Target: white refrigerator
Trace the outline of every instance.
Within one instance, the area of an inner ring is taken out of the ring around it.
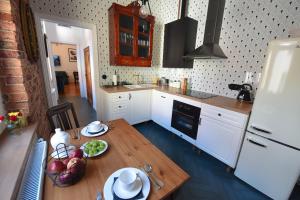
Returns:
[[[249,122],[235,173],[235,175],[247,183],[268,196],[274,199],[283,200],[288,199],[300,174],[300,38],[292,38],[294,39],[276,40],[269,43],[268,51],[259,87],[257,92]]]

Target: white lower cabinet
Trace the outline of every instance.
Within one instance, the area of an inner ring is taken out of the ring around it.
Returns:
[[[177,135],[211,155],[225,163],[230,167],[235,168],[240,150],[248,117],[247,115],[210,105],[190,100],[190,99],[173,95],[155,90],[142,90],[137,91],[114,93],[108,93],[102,90],[101,116],[101,120],[108,121],[123,118],[131,125],[147,121],[152,119],[153,121]],[[198,130],[197,139],[195,140],[189,137],[177,130],[171,127],[173,104],[173,99],[196,106],[201,108],[201,121]]]
[[[129,112],[130,118],[129,123],[132,124],[137,124],[142,122],[149,121],[151,118],[151,90],[143,90],[139,91],[129,92],[129,99],[130,105],[129,103],[129,108],[130,114]]]
[[[151,119],[151,96],[152,90],[142,90],[140,91],[123,92],[117,93],[109,93],[103,92],[104,97],[103,98],[102,108],[103,110],[101,120],[108,121],[122,118],[126,120],[131,125],[147,121]]]
[[[173,105],[173,95],[154,90],[152,94],[152,110],[151,117],[153,121],[167,129],[170,130],[171,126],[172,113]]]
[[[227,123],[222,122],[206,116],[201,116],[201,125],[199,126],[196,144],[198,148],[203,150],[218,159],[230,166],[230,167],[235,168],[239,152],[242,139],[244,134],[244,130],[238,127],[233,126]]]

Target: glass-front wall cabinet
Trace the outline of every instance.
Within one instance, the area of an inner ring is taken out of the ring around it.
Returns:
[[[138,8],[132,5],[123,6],[113,3],[109,10],[109,26],[110,58],[110,64],[113,65],[122,66],[151,67],[152,55],[153,34],[154,22],[154,16],[149,16],[145,19],[140,17],[138,13]]]

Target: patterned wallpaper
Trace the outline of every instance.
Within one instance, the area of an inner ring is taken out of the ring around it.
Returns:
[[[268,42],[273,39],[288,37],[288,30],[300,27],[300,0],[239,0],[241,1],[229,0],[226,1],[220,44],[228,59],[222,60],[194,60],[194,69],[166,69],[162,68],[162,57],[164,24],[177,19],[178,0],[150,0],[152,12],[156,19],[154,38],[153,59],[153,68],[147,68],[113,67],[109,65],[108,38],[108,23],[107,10],[113,2],[126,5],[132,1],[128,0],[89,0],[85,1],[79,0],[31,0],[30,3],[34,10],[45,13],[62,17],[66,17],[95,24],[97,27],[100,75],[107,74],[109,78],[106,82],[100,78],[100,84],[109,84],[111,81],[111,75],[117,70],[122,80],[132,81],[134,79],[133,74],[141,74],[148,83],[156,76],[164,76],[172,80],[179,80],[180,78],[187,77],[191,80],[191,85],[192,89],[204,91],[231,97],[236,97],[236,92],[231,91],[226,87],[230,83],[242,83],[245,79],[246,73],[251,72],[251,80],[256,85],[258,75],[261,71]],[[200,46],[202,42],[204,31],[208,0],[190,0],[188,8],[188,16],[198,20],[198,30],[196,46]]]

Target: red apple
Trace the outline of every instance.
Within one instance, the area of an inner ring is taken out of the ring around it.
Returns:
[[[67,165],[67,169],[69,169],[73,167],[76,163],[80,162],[82,161],[78,158],[71,158],[68,163]]]
[[[83,156],[83,151],[81,149],[77,149],[72,151],[69,153],[69,158],[82,158]]]
[[[74,176],[71,172],[70,170],[66,170],[64,171],[61,173],[60,173],[59,177],[59,181],[63,184],[68,184],[72,182]]]
[[[62,161],[58,160],[56,160],[52,161],[51,163],[49,163],[48,167],[48,171],[51,173],[59,173],[66,169],[66,165],[64,165]]]
[[[69,163],[70,158],[67,158],[62,161],[65,166],[67,167],[68,161]]]

